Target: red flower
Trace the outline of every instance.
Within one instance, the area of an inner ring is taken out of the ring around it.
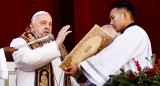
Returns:
[[[141,71],[141,67],[138,67],[137,69],[140,73]]]
[[[146,72],[147,77],[152,78],[152,73],[148,71],[149,72]]]
[[[128,77],[132,78],[136,76],[131,72],[128,76]]]
[[[152,73],[153,73],[157,72],[153,69],[150,69],[149,67],[148,71]]]
[[[141,72],[141,68],[139,62],[137,61],[139,60],[135,61],[137,68],[138,71]]]
[[[152,79],[152,77],[155,72],[156,71],[152,69],[148,69],[148,70],[149,71],[145,72],[147,76],[148,77]]]
[[[136,66],[140,66],[139,62],[137,61],[139,60],[135,61],[136,65]]]
[[[160,66],[160,59],[158,59],[158,63]]]
[[[155,63],[154,68],[157,70],[159,70],[159,68]]]

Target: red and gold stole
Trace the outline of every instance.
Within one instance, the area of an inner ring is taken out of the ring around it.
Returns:
[[[52,65],[50,61],[49,63],[43,66],[35,71],[36,75],[35,73],[35,86],[54,86],[54,82],[55,83],[53,79],[54,75],[52,68]],[[34,32],[32,32],[30,28],[27,28],[25,32],[20,36],[22,38],[28,43],[37,39],[38,39],[38,38]],[[64,58],[67,56],[67,52],[64,46],[65,45],[62,45],[58,48],[60,49],[61,57],[61,61],[65,59]],[[37,43],[34,43],[28,46],[30,47],[30,48],[34,50],[35,49],[39,47],[41,47],[44,45],[40,42],[35,42]],[[71,86],[71,84],[69,76],[65,76],[65,86]],[[54,42],[54,37],[53,40]]]

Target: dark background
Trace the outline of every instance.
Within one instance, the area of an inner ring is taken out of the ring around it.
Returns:
[[[53,34],[56,36],[58,32],[63,26],[68,24],[71,25],[72,34],[68,35],[64,43],[68,51],[70,52],[73,48],[84,36],[96,23],[100,26],[101,26],[105,24],[109,24],[110,22],[108,8],[115,2],[120,0],[0,0],[0,46],[1,48],[7,46],[9,46],[12,39],[18,37],[23,33],[25,29],[30,23],[31,18],[35,12],[40,11],[45,11],[49,12],[52,16],[53,20]],[[136,15],[135,18],[136,23],[144,29],[148,34],[150,38],[152,47],[152,51],[157,55],[157,58],[160,58],[160,43],[159,39],[160,35],[160,26],[159,28],[160,22],[160,0],[127,0],[132,3],[135,8]],[[13,59],[9,58],[6,59],[9,61],[13,61]]]

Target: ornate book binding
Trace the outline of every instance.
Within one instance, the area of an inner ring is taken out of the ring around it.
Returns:
[[[105,31],[97,25],[94,25],[94,26],[85,36],[74,48],[67,56],[59,66],[60,68],[64,70],[65,67],[73,64],[77,64],[86,59],[89,57],[90,57],[97,54],[99,52],[104,48],[108,46],[114,39],[110,34]]]

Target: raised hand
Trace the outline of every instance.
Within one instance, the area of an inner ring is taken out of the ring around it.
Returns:
[[[70,27],[70,25],[67,25],[65,26],[60,30],[56,39],[56,42],[58,46],[62,44],[64,42],[65,38],[68,34],[72,32],[73,31],[68,31],[68,30]]]

